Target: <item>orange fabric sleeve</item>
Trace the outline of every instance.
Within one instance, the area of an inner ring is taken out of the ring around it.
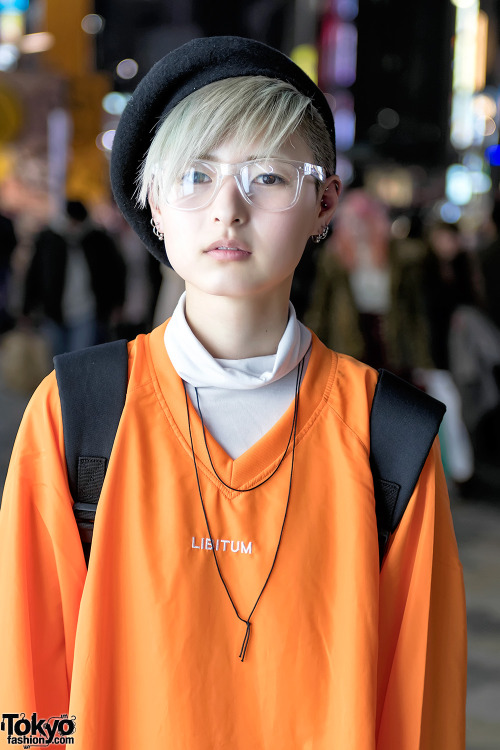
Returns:
[[[0,672],[0,712],[25,713],[28,718],[33,711],[46,718],[68,711],[74,644],[80,599],[86,572],[82,549],[72,511],[72,502],[67,483],[60,410],[57,387],[52,373],[38,388],[25,412],[14,447],[4,492],[0,518],[0,641],[3,645],[2,665]],[[6,734],[1,732],[0,743],[5,741]]]
[[[466,650],[466,615],[462,569],[459,561],[446,485],[439,452],[439,444],[436,440],[402,521],[394,536],[381,572],[380,587],[377,749],[382,750],[463,750],[465,742]]]

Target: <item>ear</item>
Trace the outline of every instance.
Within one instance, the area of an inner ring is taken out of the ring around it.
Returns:
[[[322,185],[319,198],[319,206],[318,219],[320,223],[318,228],[320,233],[323,228],[329,224],[335,212],[342,189],[342,184],[340,179],[337,175],[333,175],[327,178],[326,182]]]
[[[162,220],[161,213],[158,207],[151,202],[149,204],[152,217],[159,231],[161,232],[163,231],[162,226]]]

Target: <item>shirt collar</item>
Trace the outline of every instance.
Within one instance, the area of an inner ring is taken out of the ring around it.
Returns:
[[[164,339],[166,349],[175,370],[184,381],[195,387],[215,387],[238,390],[259,388],[282,378],[295,368],[306,353],[311,343],[311,332],[298,321],[293,305],[289,302],[289,315],[288,322],[275,354],[236,360],[216,359],[207,351],[196,337],[188,325],[185,314],[185,291],[179,301],[165,330]]]

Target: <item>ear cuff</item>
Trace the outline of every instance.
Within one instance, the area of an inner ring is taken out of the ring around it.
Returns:
[[[154,219],[152,217],[150,222],[153,229],[153,232],[157,238],[161,241],[165,240],[164,239],[164,233],[160,232],[156,223]]]
[[[318,244],[326,238],[328,234],[329,230],[329,226],[327,224],[318,235],[312,235],[311,239],[314,243]]]

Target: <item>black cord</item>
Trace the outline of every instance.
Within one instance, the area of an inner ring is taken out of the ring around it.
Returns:
[[[215,475],[220,482],[227,488],[233,491],[242,492],[248,492],[258,488],[271,479],[280,467],[287,453],[292,437],[294,429],[294,423],[293,421],[287,444],[284,452],[279,462],[273,472],[268,477],[258,484],[246,489],[235,488],[226,483],[220,476],[216,470],[208,447],[205,425],[200,405],[198,389],[195,386],[195,391],[196,395],[198,412],[200,417],[205,445],[210,464]],[[297,397],[298,390],[303,369],[303,365],[305,357],[309,350],[310,346],[299,364],[297,372],[295,391]]]
[[[230,593],[220,567],[214,544],[212,544],[212,551],[218,573],[234,611],[239,620],[246,624],[245,635],[239,655],[240,661],[244,661],[250,637],[251,625],[251,618],[263,594],[274,568],[282,538],[288,510],[291,493],[298,415],[299,393],[301,380],[304,368],[305,355],[299,364],[295,389],[295,404],[291,431],[286,450],[277,467],[267,479],[249,489],[255,489],[263,484],[273,476],[285,458],[292,436],[293,436],[290,477],[288,492],[284,515],[276,550],[270,570],[259,595],[247,619],[241,617]],[[194,449],[187,392],[185,382],[183,381],[185,395],[189,434],[192,454],[198,489],[201,503],[209,538],[213,539],[203,498]],[[250,491],[234,489],[221,480],[214,468],[207,445],[204,428],[203,428],[206,446],[212,467],[218,479],[227,487],[236,491]],[[200,413],[200,417],[203,425],[203,420]]]

